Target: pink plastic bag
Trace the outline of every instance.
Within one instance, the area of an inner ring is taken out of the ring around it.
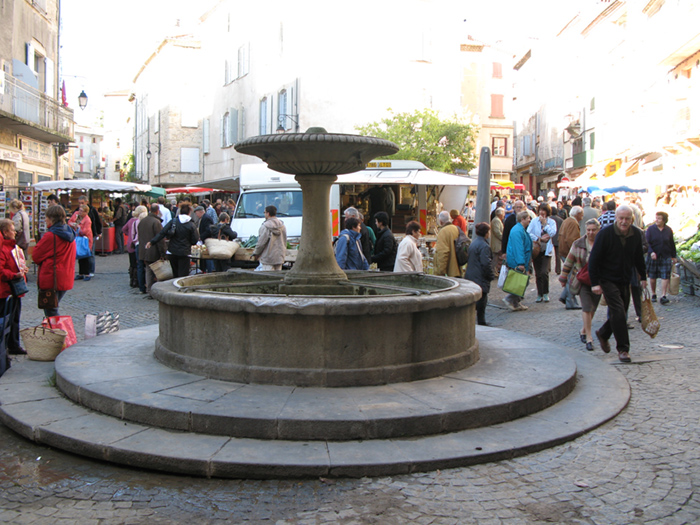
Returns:
[[[71,316],[54,316],[46,318],[42,321],[42,326],[46,326],[50,328],[58,328],[64,330],[67,334],[64,345],[62,350],[64,350],[68,347],[78,342],[74,328],[73,321]]]

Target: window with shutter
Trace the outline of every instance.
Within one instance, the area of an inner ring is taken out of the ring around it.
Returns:
[[[229,119],[229,133],[228,138],[229,140],[227,146],[230,146],[238,142],[239,120],[239,110],[232,108],[229,111],[230,116]]]
[[[221,147],[224,148],[229,146],[228,140],[229,134],[229,127],[230,115],[227,111],[221,118]]]
[[[286,121],[288,113],[287,108],[287,90],[282,90],[278,95],[278,122],[286,131],[287,127]]]
[[[206,154],[210,153],[210,123],[209,119],[203,119],[202,126],[202,139],[203,153]]]
[[[491,107],[490,118],[504,118],[503,104],[503,100],[504,96],[500,94],[491,94]]]
[[[495,78],[502,78],[502,64],[494,61],[493,66],[493,70],[492,77]]]
[[[186,148],[182,147],[181,150],[181,167],[180,172],[193,173],[199,172],[199,148]]]
[[[259,113],[259,120],[260,124],[259,131],[260,135],[270,134],[270,130],[268,128],[268,122],[267,118],[268,112],[268,98],[264,97],[260,102]]]
[[[238,49],[238,63],[237,78],[240,78],[248,74],[249,70],[249,43],[246,43]]]

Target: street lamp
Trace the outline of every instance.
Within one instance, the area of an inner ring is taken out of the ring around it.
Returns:
[[[286,130],[285,124],[285,120],[288,118],[296,124],[296,132],[299,128],[298,116],[291,115],[285,114],[279,114],[278,117],[278,126],[276,130],[277,133],[284,133]]]
[[[147,145],[147,149],[146,156],[148,161],[150,161],[152,157],[152,153],[150,149],[150,146],[155,146],[156,148],[157,153],[160,154],[161,148],[161,144],[159,143],[156,144],[150,143]]]
[[[78,98],[80,110],[84,110],[87,105],[88,100],[88,96],[86,94],[84,90],[82,90]]]

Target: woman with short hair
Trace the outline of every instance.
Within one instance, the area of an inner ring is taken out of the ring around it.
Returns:
[[[8,340],[3,342],[6,346],[8,354],[27,354],[20,344],[19,331],[21,308],[21,299],[24,295],[17,296],[13,295],[10,281],[22,279],[26,280],[28,269],[26,265],[23,251],[15,242],[16,233],[13,221],[6,219],[0,219],[0,233],[2,243],[0,249],[0,299],[6,300],[11,297],[11,327]]]
[[[677,256],[672,229],[667,226],[669,218],[667,212],[659,211],[655,217],[655,224],[651,225],[646,231],[646,238],[648,245],[648,254],[646,260],[647,272],[652,295],[652,301],[656,303],[656,289],[657,279],[661,279],[661,297],[659,301],[662,305],[667,305],[670,301],[667,297],[669,290],[671,272]]]
[[[421,236],[421,225],[416,221],[410,221],[406,226],[406,234],[398,246],[393,272],[423,272],[423,262],[422,255],[418,247],[418,243]]]
[[[586,350],[593,351],[592,321],[598,306],[601,296],[592,292],[590,282],[586,283],[582,282],[578,279],[580,271],[585,267],[587,268],[588,259],[596,237],[601,228],[598,219],[590,219],[585,223],[586,235],[580,238],[573,243],[562,268],[559,280],[563,288],[568,282],[570,293],[575,296],[579,294],[581,303],[583,327],[580,333],[581,342],[586,343]]]
[[[485,318],[485,313],[491,282],[494,278],[491,249],[488,240],[490,236],[491,227],[485,221],[474,225],[474,239],[469,247],[469,253],[467,265],[464,278],[471,281],[480,286],[483,294],[476,304],[477,325],[487,326]]]
[[[68,224],[72,228],[74,229],[78,236],[87,237],[91,254],[93,250],[93,239],[92,222],[89,216],[89,208],[86,204],[81,204],[76,212],[72,216]],[[91,264],[90,257],[85,257],[78,260],[78,275],[74,278],[77,280],[91,281]]]
[[[15,242],[23,251],[26,260],[27,251],[31,238],[31,223],[23,203],[17,199],[13,199],[8,206],[9,211],[13,213],[12,220],[14,224],[16,233]]]
[[[536,303],[549,302],[549,273],[551,265],[551,258],[555,252],[552,239],[557,232],[557,227],[555,222],[551,217],[551,209],[549,205],[545,203],[541,203],[537,209],[538,215],[529,225],[527,231],[533,243],[539,242],[541,247],[540,252],[536,257],[533,257],[533,264],[536,278],[537,296]]]

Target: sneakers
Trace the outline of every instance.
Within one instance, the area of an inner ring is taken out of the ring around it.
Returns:
[[[659,301],[661,305],[666,305],[670,303],[670,301],[666,296],[662,296]]]
[[[654,295],[652,295],[651,301],[653,302],[657,302],[657,297],[654,293]]]
[[[535,303],[539,303],[543,302],[543,296],[537,296]]]
[[[544,294],[543,297],[543,301],[546,303],[550,302],[550,300],[548,294]]]

